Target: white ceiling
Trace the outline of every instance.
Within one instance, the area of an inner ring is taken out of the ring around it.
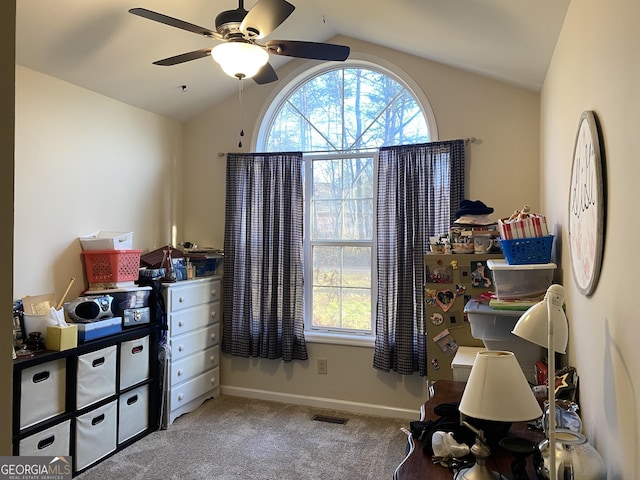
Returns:
[[[132,15],[127,10],[141,6],[215,31],[214,20],[219,11],[237,9],[238,0],[20,0],[17,4],[16,63],[121,101],[181,121],[186,121],[237,91],[237,81],[225,75],[209,57],[170,67],[154,66],[151,62],[170,56],[215,45],[216,41]],[[323,42],[338,34],[384,46],[536,90],[541,87],[570,0],[288,0],[297,7],[292,15],[266,39],[301,40]],[[290,59],[271,56],[271,63],[276,70]],[[255,4],[255,0],[247,0],[244,6],[248,10]],[[187,91],[183,93],[181,85],[188,85]]]

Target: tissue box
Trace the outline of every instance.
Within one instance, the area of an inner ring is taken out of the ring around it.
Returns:
[[[48,326],[45,338],[45,346],[47,350],[60,351],[71,349],[77,347],[78,333],[77,325],[69,325],[65,326]]]

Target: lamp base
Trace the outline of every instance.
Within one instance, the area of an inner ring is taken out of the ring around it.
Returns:
[[[490,470],[484,465],[480,465],[476,463],[474,466],[460,470],[455,477],[456,480],[499,480],[503,477],[497,472]]]

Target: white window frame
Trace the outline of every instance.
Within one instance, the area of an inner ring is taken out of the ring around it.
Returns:
[[[313,62],[304,63],[280,80],[282,88],[273,91],[256,120],[256,126],[251,143],[257,152],[264,151],[266,136],[275,117],[285,99],[300,86],[316,76],[333,69],[338,65],[344,68],[363,68],[377,71],[392,78],[404,87],[413,97],[421,108],[428,126],[430,141],[437,141],[439,137],[434,113],[429,101],[416,82],[405,72],[395,65],[380,58],[352,51],[349,59],[344,62],[327,62],[320,64]],[[308,235],[311,219],[309,203],[306,192],[310,191],[312,178],[306,167],[308,158],[348,158],[363,152],[317,153],[305,153],[305,169],[303,181],[305,182],[305,200],[303,253],[304,257],[303,276],[305,280],[304,294],[305,300],[305,339],[309,342],[370,347],[375,343],[375,314],[377,303],[377,261],[375,227],[372,240],[371,279],[371,333],[361,333],[332,329],[311,328],[310,298],[312,298],[312,281],[311,246]],[[374,197],[373,214],[375,220],[377,203],[376,197],[378,157],[377,152],[369,151],[367,155],[374,155]]]

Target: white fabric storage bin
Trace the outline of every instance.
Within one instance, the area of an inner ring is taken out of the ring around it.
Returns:
[[[21,439],[18,446],[20,456],[70,456],[70,419],[60,423],[40,432]]]
[[[149,378],[149,336],[147,336],[129,341],[122,342],[120,349],[120,390],[130,387]]]
[[[59,359],[23,369],[21,377],[20,413],[20,425],[21,429],[65,412],[66,359]]]
[[[148,428],[148,413],[149,397],[148,393],[149,389],[148,385],[143,385],[130,391],[121,394],[119,398],[119,420],[118,443],[122,443],[128,439],[144,431]]]
[[[77,417],[76,422],[76,449],[74,458],[76,470],[80,470],[92,464],[112,452],[116,449],[117,415],[117,400],[113,401],[103,406],[97,408]]]
[[[113,345],[99,350],[78,356],[76,396],[76,408],[81,409],[107,397],[116,393],[116,370],[117,346]]]

